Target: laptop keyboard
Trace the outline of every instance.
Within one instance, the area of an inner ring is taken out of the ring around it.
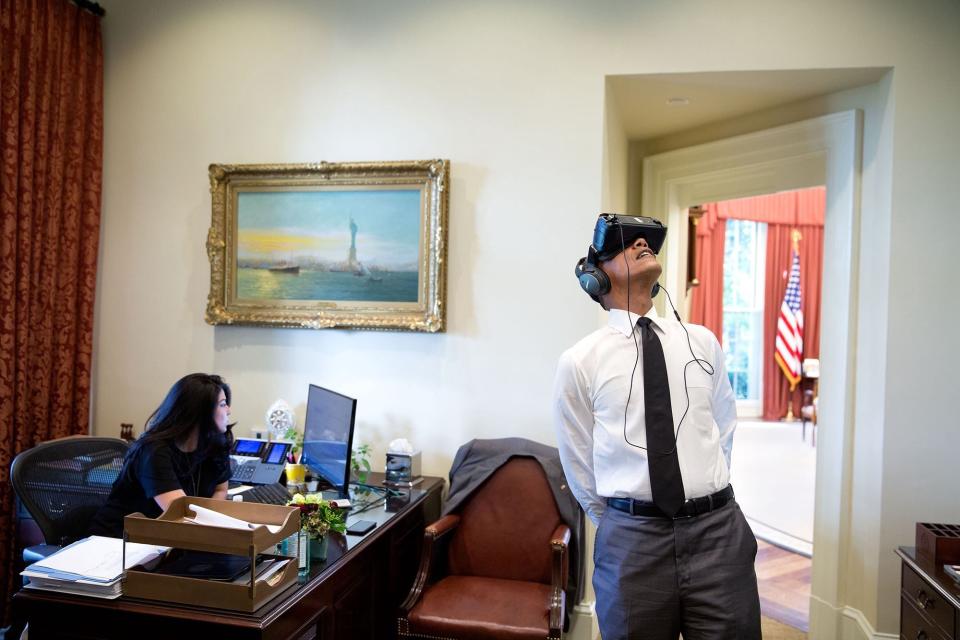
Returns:
[[[253,502],[267,504],[286,505],[291,497],[286,487],[278,482],[273,484],[263,485],[257,486],[240,494],[245,502]]]

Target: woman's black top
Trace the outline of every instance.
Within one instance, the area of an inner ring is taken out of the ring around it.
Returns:
[[[124,516],[138,511],[152,519],[163,513],[153,497],[180,488],[189,496],[212,497],[217,485],[229,480],[231,474],[228,453],[211,455],[204,458],[199,454],[182,452],[172,441],[143,443],[130,452],[105,504],[95,515],[90,530],[90,534],[113,537],[122,537]]]

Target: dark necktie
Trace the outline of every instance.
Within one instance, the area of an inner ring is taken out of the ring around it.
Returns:
[[[669,516],[675,515],[683,505],[685,496],[677,452],[669,385],[665,360],[662,345],[651,325],[651,319],[642,316],[638,321],[642,334],[646,435],[649,473],[654,504]]]

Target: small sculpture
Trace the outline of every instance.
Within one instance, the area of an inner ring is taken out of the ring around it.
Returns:
[[[274,439],[280,440],[285,438],[287,431],[295,426],[295,415],[292,409],[287,402],[282,399],[277,399],[268,409],[265,416],[265,421],[272,434]]]

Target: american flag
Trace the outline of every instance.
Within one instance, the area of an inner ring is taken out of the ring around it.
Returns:
[[[803,316],[801,308],[800,266],[798,250],[794,248],[792,260],[792,265],[786,290],[779,314],[774,356],[777,363],[790,383],[790,391],[794,389],[801,378],[801,367],[803,348],[802,334],[803,330]]]

